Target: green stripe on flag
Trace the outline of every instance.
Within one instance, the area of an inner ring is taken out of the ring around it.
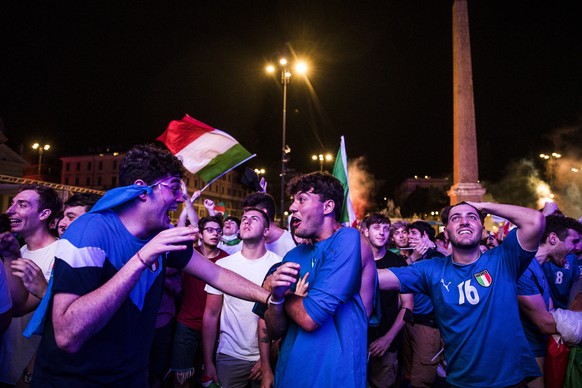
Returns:
[[[340,223],[345,224],[345,223],[349,224],[350,222],[348,208],[349,195],[350,195],[349,191],[348,178],[346,174],[347,168],[343,163],[342,148],[341,150],[341,146],[337,154],[333,170],[333,176],[337,178],[343,186],[344,190],[344,199],[343,203],[341,216]]]
[[[243,147],[237,143],[225,152],[218,155],[213,159],[203,168],[195,174],[199,176],[206,182],[209,182],[224,172],[251,156],[251,154]]]

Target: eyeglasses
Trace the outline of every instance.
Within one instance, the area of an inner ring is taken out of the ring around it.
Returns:
[[[219,228],[206,227],[202,229],[211,234],[213,233],[222,234],[222,230]]]
[[[179,195],[182,197],[183,193],[180,181],[176,181],[169,183],[163,181],[159,181],[151,185],[151,187],[153,187],[157,185],[164,186],[170,190],[174,196],[175,197]]]

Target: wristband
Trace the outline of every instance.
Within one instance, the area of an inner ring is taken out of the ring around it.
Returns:
[[[146,268],[150,267],[147,264],[142,258],[139,251],[138,250],[136,254],[138,258],[142,263],[145,267]]]
[[[280,305],[284,303],[285,302],[285,298],[283,296],[282,300],[278,301],[279,302],[274,302],[272,299],[272,294],[270,294],[267,300],[269,304],[276,305]]]

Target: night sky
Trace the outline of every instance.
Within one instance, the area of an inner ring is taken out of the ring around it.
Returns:
[[[369,171],[378,180],[380,192],[388,193],[402,180],[415,174],[443,177],[452,173],[452,1],[372,1],[273,1],[267,2],[203,1],[58,1],[54,2],[4,1],[0,4],[0,114],[10,146],[27,150],[34,141],[51,143],[53,157],[153,141],[171,121],[187,114],[231,134],[258,157],[248,165],[268,169],[267,178],[277,181],[280,163],[282,89],[279,82],[264,73],[265,62],[279,58],[289,44],[298,55],[309,59],[312,91],[298,78],[289,83],[287,142],[292,150],[289,167],[305,172],[319,168],[310,155],[324,151],[336,152],[341,134],[345,135],[348,157],[366,156]],[[555,142],[556,133],[568,132],[565,143],[579,146],[582,103],[582,17],[578,1],[537,2],[525,1],[469,1],[469,6],[480,172],[482,181],[497,181],[511,161],[549,151],[574,152]]]

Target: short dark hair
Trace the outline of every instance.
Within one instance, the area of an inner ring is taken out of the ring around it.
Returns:
[[[364,227],[369,228],[371,225],[376,224],[386,224],[391,225],[391,223],[390,219],[386,216],[384,214],[375,212],[370,214],[365,218],[366,222],[366,226]]]
[[[208,216],[200,219],[198,223],[198,227],[200,231],[205,227],[207,223],[212,222],[214,222],[218,224],[221,230],[223,229],[223,222],[221,217],[219,216]]]
[[[59,213],[62,209],[62,201],[59,196],[57,192],[53,189],[49,187],[36,184],[25,184],[20,186],[18,192],[30,190],[35,191],[39,196],[39,205],[38,209],[39,213],[43,210],[47,209],[50,210],[50,215],[46,218],[47,225],[51,223],[54,218],[58,216]]]
[[[430,240],[434,242],[435,235],[436,233],[433,227],[428,223],[427,222],[418,220],[413,222],[408,225],[408,229],[415,229],[419,231],[422,234],[426,233]]]
[[[84,206],[87,213],[102,196],[94,193],[76,193],[67,199],[67,200],[64,204],[64,208],[71,207]]]
[[[249,195],[243,199],[242,204],[243,209],[248,208],[260,208],[265,209],[270,221],[274,221],[274,219],[276,212],[276,207],[274,198],[269,194],[262,192],[256,192]]]
[[[263,217],[265,221],[266,225],[266,228],[270,228],[270,220],[266,212],[259,208],[252,207],[248,207],[244,209],[243,217],[244,215],[244,214],[250,211],[256,211],[260,213]]]
[[[154,144],[148,144],[144,145],[138,145],[132,148],[122,159],[119,167],[120,185],[125,186],[133,184],[136,180],[141,179],[149,185],[153,184],[158,179],[168,176],[176,176],[183,178],[185,170],[181,161],[166,149]]]
[[[225,218],[224,219],[225,223],[227,221],[234,221],[240,229],[240,225],[241,221],[238,217],[232,215]]]
[[[577,232],[582,235],[582,224],[576,220],[572,218],[561,215],[547,215],[546,218],[546,224],[544,232],[542,236],[542,242],[546,242],[547,239],[550,233],[555,233],[558,237],[560,241],[564,241],[568,235],[568,230],[571,229]]]
[[[321,203],[330,199],[335,203],[334,212],[336,221],[340,221],[341,217],[344,199],[344,188],[338,179],[328,173],[318,172],[314,172],[306,175],[296,177],[290,181],[287,190],[290,195],[294,195],[299,192],[309,192],[311,189],[314,194],[319,194]]]
[[[461,205],[467,205],[473,207],[476,211],[481,221],[481,225],[482,223],[483,225],[486,214],[485,214],[478,209],[468,203],[464,201],[463,201],[451,206],[446,206],[441,212],[441,220],[444,225],[448,225],[448,220],[450,212],[454,207]]]

